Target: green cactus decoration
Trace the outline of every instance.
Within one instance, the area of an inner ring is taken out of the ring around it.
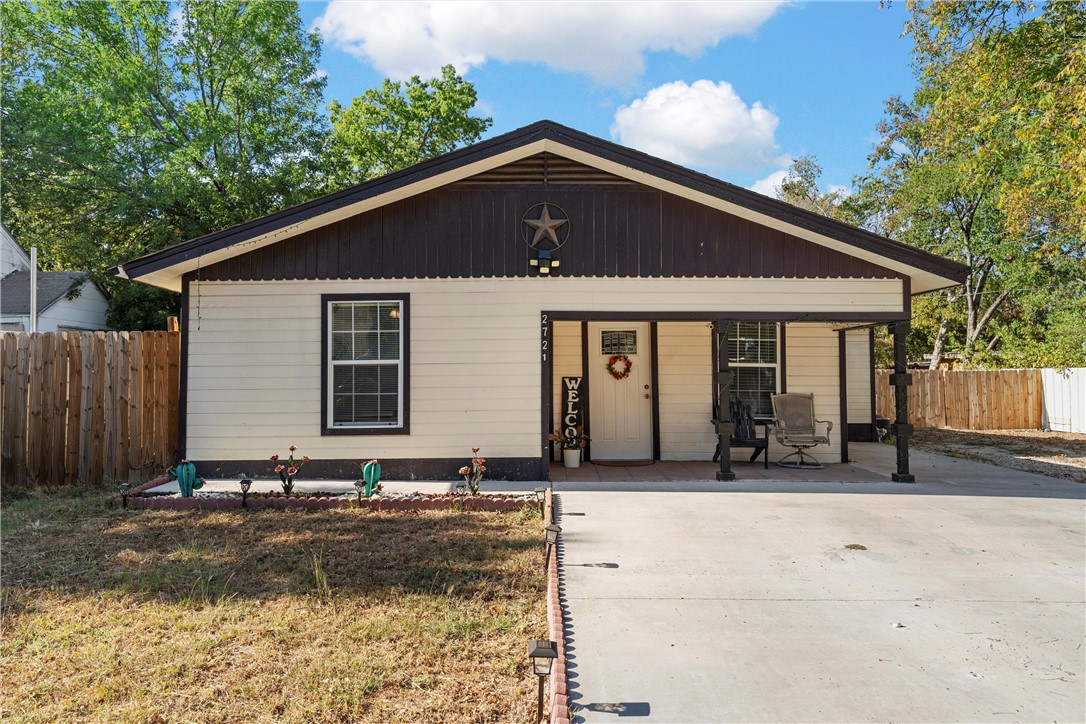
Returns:
[[[182,460],[176,467],[167,471],[170,477],[177,480],[182,497],[188,498],[192,497],[194,490],[198,490],[203,487],[204,482],[203,479],[196,476],[196,470],[194,465],[186,460]]]
[[[380,481],[381,473],[381,467],[376,458],[360,465],[364,484],[363,493],[366,498],[370,497],[381,489]]]

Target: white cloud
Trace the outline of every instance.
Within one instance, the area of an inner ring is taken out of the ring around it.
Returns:
[[[399,80],[416,74],[426,77],[436,75],[442,65],[452,63],[462,74],[492,59],[505,62],[541,63],[560,70],[584,73],[604,84],[630,83],[644,70],[646,52],[671,50],[691,58],[731,36],[752,32],[773,15],[781,2],[510,2],[352,2],[333,0],[314,24],[328,40],[344,50],[368,60],[381,72]]]
[[[776,198],[778,190],[788,175],[787,169],[780,169],[757,181],[748,188],[753,191],[771,197]]]
[[[791,160],[779,154],[775,134],[779,118],[757,101],[748,106],[729,83],[699,80],[688,86],[684,81],[671,82],[650,90],[646,95],[617,110],[611,130],[612,136],[622,144],[671,161],[718,175],[763,169],[767,166],[786,166]]]

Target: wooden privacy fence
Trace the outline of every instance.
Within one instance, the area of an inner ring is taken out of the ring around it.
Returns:
[[[911,371],[912,385],[908,388],[910,421],[916,428],[948,428],[968,430],[1040,429],[1042,424],[1042,378],[1040,369],[1005,369],[974,371],[927,370]],[[889,385],[890,370],[876,370],[876,409],[879,416],[894,419],[894,390]]]
[[[0,336],[2,351],[2,417],[0,421],[2,449],[0,468],[4,482],[17,485],[104,484],[141,481],[175,463],[178,426],[180,339],[177,332],[63,332],[55,333],[5,333]]]

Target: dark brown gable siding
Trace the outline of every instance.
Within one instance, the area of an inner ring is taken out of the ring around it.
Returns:
[[[564,208],[572,226],[569,240],[555,255],[562,262],[557,276],[684,277],[894,278],[898,274],[868,262],[697,203],[637,184],[529,184],[514,187],[467,181],[403,200],[202,269],[200,277],[210,281],[234,280],[523,277],[536,274],[528,266],[529,252],[520,235],[520,218],[529,207],[543,200]]]

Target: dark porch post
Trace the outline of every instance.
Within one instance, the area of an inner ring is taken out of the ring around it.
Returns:
[[[730,393],[734,373],[729,368],[728,341],[734,323],[727,320],[719,320],[713,322],[714,391],[713,402],[713,421],[719,442],[720,468],[715,477],[720,481],[733,481],[736,477],[731,468],[730,449],[730,439],[734,425],[730,417]]]
[[[896,443],[897,471],[891,475],[893,482],[914,483],[916,478],[909,472],[909,440],[913,432],[913,426],[909,424],[908,403],[908,387],[911,383],[911,377],[906,370],[906,338],[911,326],[907,320],[892,325],[894,353],[894,374],[890,376],[890,385],[895,388],[895,396],[896,418],[893,427]]]

